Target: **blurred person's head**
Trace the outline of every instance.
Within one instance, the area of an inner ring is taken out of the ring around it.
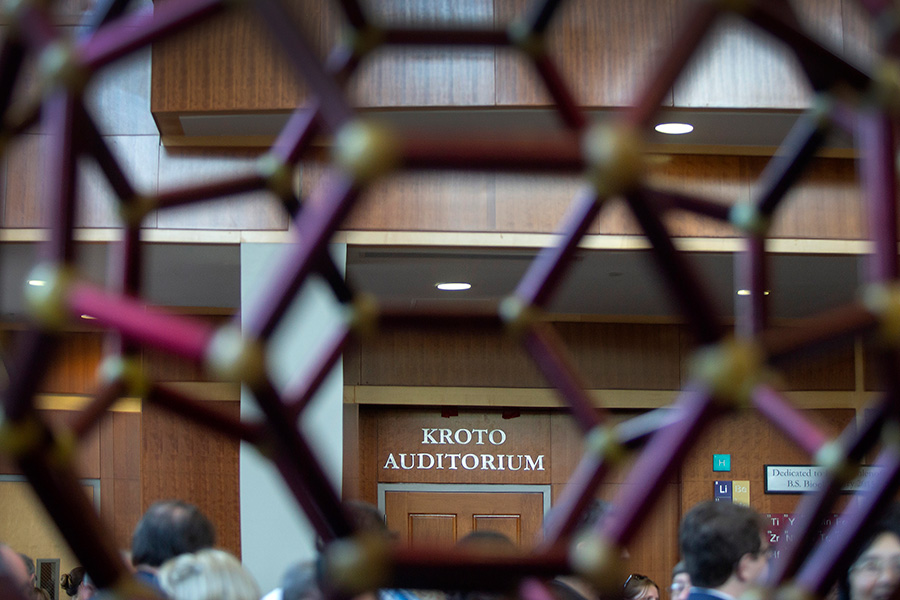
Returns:
[[[323,600],[324,596],[319,586],[317,576],[316,567],[314,563],[299,563],[288,569],[284,576],[282,583],[282,600]]]
[[[691,588],[691,580],[686,568],[685,561],[681,560],[673,567],[672,574],[672,579],[670,587],[670,600],[686,600]]]
[[[8,580],[11,585],[24,592],[28,592],[33,587],[30,581],[26,565],[21,556],[8,546],[0,542],[0,577]]]
[[[763,580],[768,572],[768,542],[765,536],[760,516],[750,507],[735,503],[706,501],[696,505],[683,517],[679,531],[679,542],[683,558],[693,586],[718,590],[739,598],[747,589]]]
[[[79,566],[74,568],[68,573],[64,574],[61,578],[60,585],[67,595],[74,598],[74,600],[89,600],[96,594],[96,588],[88,577],[84,568]]]
[[[34,586],[35,576],[35,564],[33,559],[27,555],[23,553],[19,553],[20,557],[24,563],[28,574],[30,583]]]
[[[624,585],[623,596],[625,600],[660,600],[659,586],[648,577],[644,575],[634,573],[629,576]]]
[[[215,546],[215,529],[206,516],[194,505],[179,500],[169,500],[155,503],[146,511],[136,527],[132,539],[131,558],[133,566],[156,569],[167,560],[183,554]]]
[[[476,554],[501,555],[515,554],[516,550],[515,544],[509,537],[502,533],[490,530],[483,530],[470,532],[458,540],[456,544],[457,547]]]
[[[158,572],[160,586],[170,600],[260,600],[260,591],[254,579],[235,557],[224,551],[213,549],[205,549],[197,552],[180,555],[164,563]]]
[[[900,506],[892,505],[886,514],[870,532],[858,555],[845,576],[838,581],[838,596],[843,600],[885,600],[890,597],[900,581]]]

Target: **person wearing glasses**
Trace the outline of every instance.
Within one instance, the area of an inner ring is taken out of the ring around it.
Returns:
[[[886,600],[890,597],[900,581],[900,506],[892,505],[887,513],[878,523],[867,541],[863,544],[861,552],[848,571],[838,582],[838,596],[840,600]]]
[[[660,600],[660,595],[659,586],[647,576],[635,573],[630,575],[625,582],[623,596],[625,600]]]
[[[761,516],[748,506],[732,503],[707,501],[695,505],[682,519],[679,532],[679,545],[692,585],[687,600],[731,600],[739,598],[755,584],[763,581],[768,573],[769,548]]]
[[[687,600],[688,595],[691,587],[691,580],[686,568],[685,561],[681,560],[673,567],[672,574],[672,581],[669,589],[671,600]]]

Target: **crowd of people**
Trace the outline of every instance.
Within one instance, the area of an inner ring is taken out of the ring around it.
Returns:
[[[136,581],[161,597],[173,600],[260,600],[260,590],[250,574],[232,554],[215,549],[215,528],[196,506],[180,501],[166,501],[153,504],[135,528],[130,557]],[[683,559],[673,568],[669,600],[735,600],[766,579],[772,552],[760,516],[748,506],[712,501],[699,503],[684,515],[679,530],[679,546]],[[900,582],[900,507],[892,507],[861,545],[857,556],[835,587],[837,600],[889,600]],[[20,590],[21,600],[51,600],[48,592],[35,585],[34,561],[0,542],[0,594],[11,589]],[[262,600],[324,600],[315,563],[299,563],[287,571],[282,586],[265,596]],[[599,594],[586,582],[572,576],[560,576],[546,587],[555,600],[600,600]],[[77,567],[62,577],[60,587],[72,600],[96,600],[97,588],[84,568]],[[388,534],[384,519],[374,506],[357,502],[347,503],[347,511],[357,530]],[[633,573],[623,582],[621,597],[625,600],[661,600],[660,586],[644,574]],[[443,594],[435,592],[385,589],[378,592],[377,600],[492,599],[502,596],[487,594]],[[461,540],[459,545],[471,551],[513,551],[514,544],[497,533],[484,533]],[[588,523],[599,519],[603,509],[587,510]]]

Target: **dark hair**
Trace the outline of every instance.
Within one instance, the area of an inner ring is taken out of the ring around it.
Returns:
[[[318,584],[316,567],[315,563],[300,563],[293,566],[285,573],[282,584],[282,600],[322,600],[324,597]]]
[[[136,566],[145,565],[152,567],[158,567],[168,560],[182,554],[213,547],[215,543],[215,530],[211,523],[196,506],[182,501],[170,500],[155,503],[147,510],[136,527],[132,539],[132,564]]]
[[[684,560],[681,560],[677,563],[676,563],[672,570],[672,575],[673,580],[676,575],[683,573],[687,573],[687,568]]]
[[[504,534],[497,531],[489,530],[471,531],[457,541],[456,547],[467,550],[474,553],[495,554],[513,554],[516,550],[516,545],[509,537]]]
[[[612,503],[608,501],[595,498],[594,497],[581,513],[575,527],[575,531],[579,532],[585,529],[594,527],[610,514],[613,507]]]
[[[70,572],[63,575],[60,582],[62,588],[70,598],[78,593],[78,589],[85,576],[85,569],[80,566],[72,569]]]
[[[623,597],[627,600],[634,600],[641,596],[644,590],[651,586],[655,587],[659,592],[659,586],[651,579],[647,576],[635,573],[630,575],[625,582],[623,592]]]
[[[870,529],[850,563],[852,565],[874,542],[876,538],[885,533],[891,533],[900,540],[900,504],[892,503],[888,508],[886,512],[878,522]],[[841,574],[837,582],[838,596],[839,600],[850,600],[849,574],[850,568],[849,568]]]
[[[679,532],[680,549],[693,585],[706,588],[715,588],[725,583],[734,571],[742,557],[747,554],[758,554],[761,548],[762,523],[758,514],[749,507],[734,503],[707,501],[695,505],[682,519]]]
[[[342,503],[345,513],[349,519],[355,531],[382,534],[380,533],[388,534],[388,529],[384,514],[373,504],[360,500],[349,500]]]

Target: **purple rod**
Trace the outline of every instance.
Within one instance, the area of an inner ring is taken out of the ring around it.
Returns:
[[[625,121],[640,129],[645,129],[652,125],[655,116],[687,63],[694,55],[698,47],[719,14],[719,10],[715,4],[710,2],[701,2],[696,5],[693,13],[684,20],[686,25],[674,44],[669,48],[661,65],[651,76],[645,87],[638,96],[633,106],[627,109]]]
[[[767,385],[760,385],[753,391],[753,404],[760,413],[772,424],[779,429],[792,441],[808,454],[812,456],[827,442],[827,436],[805,418],[802,412],[792,406],[775,390]]]
[[[595,452],[589,449],[584,454],[560,496],[547,516],[544,527],[544,538],[539,548],[546,549],[557,544],[573,534],[584,510],[595,496],[597,488],[612,466]],[[632,448],[660,430],[677,422],[679,418],[677,409],[658,409],[633,418],[616,426],[615,433],[620,444],[628,448]]]
[[[283,402],[287,407],[286,411],[294,422],[312,399],[341,356],[346,345],[350,338],[350,330],[345,326],[334,334],[324,351],[319,354],[319,361],[302,377],[288,384],[282,393]]]
[[[661,497],[660,490],[665,483],[667,475],[684,456],[698,436],[703,427],[711,424],[711,417],[718,411],[708,390],[688,386],[676,405],[682,412],[682,418],[676,423],[661,430],[653,436],[635,463],[615,500],[615,519],[609,519],[598,525],[607,538],[621,546],[626,545],[639,528],[642,518],[649,513],[654,503]]]
[[[153,13],[139,13],[121,18],[87,38],[81,40],[78,46],[78,54],[87,68],[93,72],[106,65],[165,36],[169,35],[212,15],[223,9],[228,4],[223,0],[179,0],[154,3]]]
[[[677,251],[671,238],[664,225],[650,208],[643,195],[642,191],[638,190],[628,194],[626,197],[633,213],[653,246],[655,257],[660,268],[661,273],[699,343],[704,344],[714,343],[720,338],[722,329],[712,302],[687,260]]]
[[[554,101],[554,106],[567,127],[577,132],[583,131],[587,127],[589,120],[572,95],[554,61],[544,52],[534,58],[533,63],[544,84]]]
[[[58,91],[48,98],[46,110],[48,125],[51,135],[45,148],[47,159],[47,172],[55,175],[48,178],[45,205],[50,217],[50,238],[43,246],[45,260],[60,263],[72,263],[75,259],[73,236],[75,208],[76,178],[76,152],[75,143],[77,127],[75,119],[78,112],[76,106],[77,100],[68,92]]]
[[[281,277],[271,283],[269,294],[263,299],[262,304],[247,315],[245,330],[250,337],[266,340],[272,333],[320,256],[327,251],[327,245],[333,231],[349,211],[359,192],[350,179],[343,174],[333,173],[321,182],[315,193],[320,197],[311,199],[297,221],[299,240],[286,254],[280,268],[276,271]]]
[[[830,510],[841,491],[841,484],[834,477],[827,477],[826,485],[819,493],[803,496],[795,511],[799,518],[792,528],[794,540],[783,548],[779,560],[774,562],[769,574],[769,583],[773,586],[780,585],[795,575],[803,560],[819,539],[818,531],[822,521]],[[849,461],[858,461],[876,443],[880,433],[882,420],[889,410],[890,400],[889,396],[884,396],[871,411],[873,417],[866,419],[858,432],[855,423],[846,428],[836,443],[843,448]]]
[[[527,305],[545,307],[573,259],[581,239],[599,213],[602,203],[598,197],[596,189],[592,187],[584,187],[576,198],[563,221],[561,229],[562,238],[559,244],[543,248],[518,285],[514,294]]]
[[[577,371],[570,363],[564,344],[551,324],[536,322],[524,336],[523,343],[527,351],[549,382],[561,392],[577,423],[585,433],[603,423],[607,416],[603,410],[595,406],[590,395],[585,391],[586,387],[580,378]]]
[[[279,0],[256,0],[252,5],[267,24],[271,33],[282,45],[288,58],[293,64],[298,73],[318,99],[323,125],[333,134],[353,118],[353,112],[340,88],[317,58],[313,50],[304,36],[293,26],[293,19]]]
[[[830,536],[828,544],[819,544],[814,552],[810,554],[794,580],[797,586],[821,597],[827,593],[839,573],[846,572],[854,550],[863,542],[867,527],[878,519],[892,499],[900,485],[900,455],[897,448],[889,447],[884,449],[876,463],[884,469],[879,477],[874,478],[872,489],[866,493],[859,495],[859,506],[849,506],[842,514],[843,523],[835,527]]]
[[[302,435],[298,432],[296,419],[291,417],[290,410],[285,406],[270,382],[254,386],[253,393],[259,407],[267,418],[267,429],[272,435],[278,466],[302,507],[308,510],[312,507],[312,514],[321,514],[322,520],[319,524],[314,523],[318,534],[328,541],[337,537],[344,537],[352,533],[353,528],[342,508],[340,497],[331,484],[329,479]]]
[[[818,116],[806,114],[797,121],[786,138],[778,154],[770,160],[757,182],[755,203],[763,215],[770,216],[793,184],[798,180],[826,140],[829,129],[820,125]]]
[[[858,165],[865,201],[868,208],[870,236],[876,247],[868,262],[867,280],[872,283],[883,283],[892,282],[898,277],[897,238],[897,195],[894,159],[896,148],[893,131],[893,124],[885,114],[873,111],[860,113],[858,123],[858,145],[862,150]]]

